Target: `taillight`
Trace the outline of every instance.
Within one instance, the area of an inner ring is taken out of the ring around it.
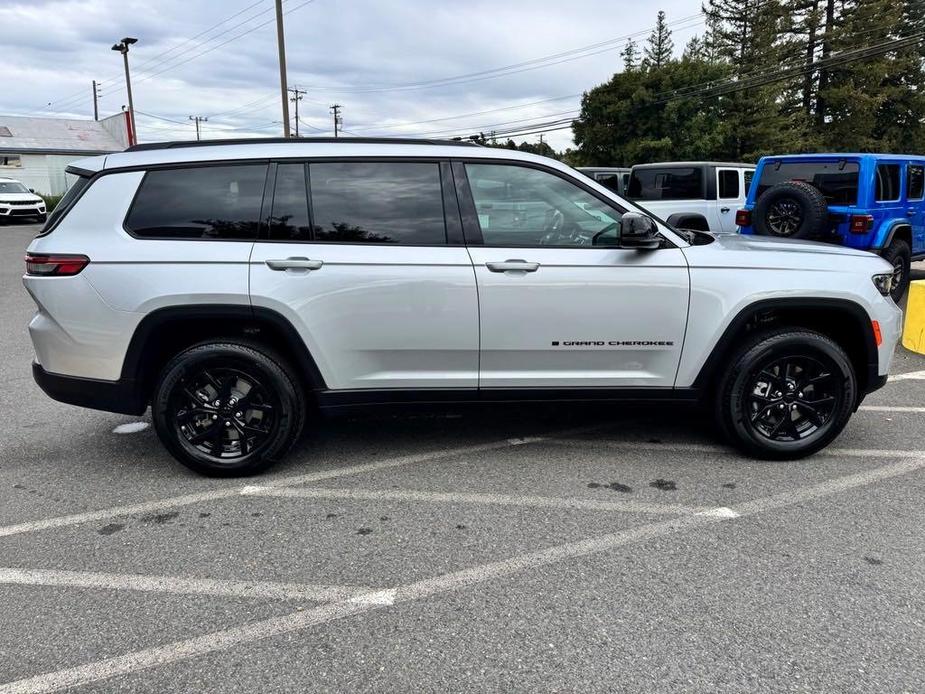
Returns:
[[[76,254],[46,254],[28,253],[25,257],[26,269],[26,274],[30,276],[70,276],[77,275],[89,264],[90,260],[87,256]]]
[[[873,227],[874,219],[872,215],[851,215],[849,227],[850,232],[856,234],[863,234],[868,232]]]
[[[736,211],[735,222],[736,226],[745,227],[751,225],[751,211],[746,209],[741,209]]]

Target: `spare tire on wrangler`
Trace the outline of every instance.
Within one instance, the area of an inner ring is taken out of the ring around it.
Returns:
[[[800,181],[785,181],[772,186],[758,198],[753,213],[753,227],[756,234],[783,238],[806,239],[821,235],[826,228],[828,217],[827,203],[822,193],[815,187],[808,183]]]

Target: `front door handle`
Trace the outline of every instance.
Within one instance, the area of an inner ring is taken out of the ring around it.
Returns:
[[[541,264],[534,262],[529,262],[518,259],[510,259],[502,262],[487,262],[486,266],[490,272],[506,272],[510,271],[529,272],[536,272]]]
[[[724,214],[729,212],[731,208],[727,207],[722,207],[721,209],[720,207],[720,212]]]
[[[284,259],[269,259],[265,261],[266,265],[272,270],[281,271],[293,269],[308,270],[319,270],[323,265],[323,261],[319,260],[314,260],[303,257],[292,257]]]

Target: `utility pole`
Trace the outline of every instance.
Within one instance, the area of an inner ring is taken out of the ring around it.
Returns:
[[[303,99],[302,95],[306,93],[306,90],[301,90],[297,87],[288,89],[288,91],[293,93],[293,95],[290,99],[295,105],[295,111],[294,115],[295,123],[295,137],[299,138],[299,102]]]
[[[128,102],[129,120],[131,128],[130,144],[137,144],[137,131],[135,121],[135,115],[131,88],[128,59],[129,46],[137,43],[138,38],[124,37],[120,43],[112,45],[112,50],[119,52],[123,55]]]
[[[338,129],[342,124],[342,117],[340,114],[340,109],[343,107],[339,104],[335,104],[331,106],[330,110],[333,115],[334,127],[334,137],[337,138],[338,136]]]
[[[199,116],[189,116],[189,120],[194,121],[196,129],[196,140],[200,142],[200,123],[209,121],[207,117]]]
[[[285,47],[282,6],[282,0],[276,0],[275,2],[278,45],[280,76],[280,81],[282,104],[283,126],[284,137],[290,138],[290,129],[288,103],[287,72],[286,68]]]
[[[544,135],[545,134],[541,133],[539,135],[539,144],[541,148],[544,143]]]
[[[93,106],[94,120],[97,121],[99,120],[98,115],[98,100],[100,96],[99,92],[99,88],[96,81],[94,79],[92,82],[93,102]]]

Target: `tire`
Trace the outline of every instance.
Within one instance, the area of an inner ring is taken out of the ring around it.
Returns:
[[[199,344],[177,355],[163,369],[156,385],[152,401],[153,423],[158,436],[169,452],[182,464],[203,475],[218,477],[230,477],[256,474],[266,469],[283,456],[298,439],[304,424],[306,408],[304,394],[290,366],[283,360],[259,345],[229,340]]]
[[[886,250],[882,252],[882,257],[893,265],[894,270],[893,277],[893,287],[890,293],[895,302],[899,303],[909,286],[911,270],[911,250],[909,245],[906,241],[899,239],[894,239]]]
[[[729,442],[746,454],[756,458],[776,460],[799,459],[819,451],[837,437],[849,419],[857,401],[857,379],[849,358],[838,344],[822,334],[799,328],[785,328],[758,334],[746,342],[733,354],[716,394],[715,411],[718,426]]]
[[[821,192],[811,184],[799,181],[786,181],[774,185],[758,198],[753,213],[753,227],[756,234],[781,238],[808,239],[819,236],[825,231],[828,220],[828,209],[826,201]]]

